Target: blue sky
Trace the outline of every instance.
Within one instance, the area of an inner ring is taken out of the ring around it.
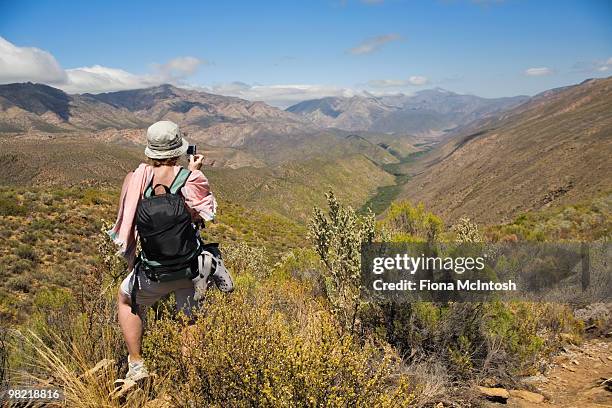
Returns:
[[[296,100],[325,95],[351,94],[364,90],[376,93],[412,92],[437,86],[459,92],[491,97],[536,93],[546,89],[578,82],[590,77],[609,76],[612,71],[612,1],[420,0],[238,1],[173,1],[0,1],[0,82],[28,80],[48,83],[71,92],[91,91],[95,92],[151,85],[161,81],[205,88],[215,92],[265,100],[277,105],[286,105]]]

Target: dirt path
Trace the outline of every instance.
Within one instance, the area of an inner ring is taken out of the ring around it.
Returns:
[[[561,354],[554,359],[552,368],[546,376],[536,377],[532,383],[536,390],[547,399],[540,403],[529,402],[523,399],[512,396],[508,399],[506,406],[521,408],[567,407],[578,408],[612,407],[612,392],[599,385],[603,378],[612,378],[612,339],[596,339],[587,341],[579,346],[570,346]]]

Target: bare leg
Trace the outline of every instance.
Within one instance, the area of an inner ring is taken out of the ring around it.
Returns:
[[[141,353],[141,346],[143,330],[143,323],[141,317],[132,313],[131,310],[131,299],[120,290],[119,289],[118,300],[118,319],[127,347],[129,355],[129,361],[133,362],[142,360]]]

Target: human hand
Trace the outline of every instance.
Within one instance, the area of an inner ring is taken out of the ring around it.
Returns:
[[[197,155],[191,155],[189,158],[189,162],[188,169],[191,171],[200,170],[202,166],[204,158],[204,156],[199,154],[195,154]]]

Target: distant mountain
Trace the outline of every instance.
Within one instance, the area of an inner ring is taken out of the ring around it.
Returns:
[[[612,191],[612,109],[612,77],[606,79],[590,80],[578,85],[547,91],[532,98],[527,102],[496,117],[484,119],[470,127],[469,131],[438,147],[425,158],[413,178],[404,185],[401,196],[416,201],[422,201],[449,220],[453,220],[465,215],[486,223],[508,220],[522,212],[553,206],[569,204]]]
[[[290,107],[286,111],[301,115],[312,122],[323,126],[349,130],[355,130],[416,135],[421,136],[437,136],[449,129],[464,125],[478,119],[516,106],[526,101],[529,97],[523,96],[490,99],[469,95],[461,95],[439,88],[417,92],[414,96],[401,94],[379,97],[371,95],[347,97],[333,97],[304,101]]]
[[[60,90],[41,84],[24,83],[18,84],[0,85],[0,131],[26,132],[31,131],[57,132],[90,130],[142,128],[158,120],[167,119],[179,123],[187,130],[193,131],[201,140],[215,146],[233,146],[242,144],[246,135],[261,132],[280,134],[309,130],[314,127],[299,117],[262,103],[249,101],[166,85],[143,89],[97,94],[69,95]]]
[[[314,131],[314,127],[301,117],[270,106],[262,102],[253,102],[233,97],[222,96],[200,91],[178,88],[171,85],[162,85],[157,87],[91,95],[95,99],[121,109],[126,109],[139,118],[152,122],[164,119],[179,123],[194,138],[214,146],[234,147],[243,145],[247,139],[261,133],[281,135]]]
[[[128,111],[107,104],[98,100],[91,95],[70,95],[58,89],[43,84],[22,83],[16,84],[0,85],[0,132],[26,132],[37,131],[55,133],[89,130],[97,130],[111,127],[116,128],[132,128],[144,126],[147,122]]]
[[[216,95],[196,90],[179,88],[171,85],[163,85],[149,88],[98,94],[69,95],[60,90],[41,84],[24,83],[18,84],[0,85],[0,132],[23,134],[30,138],[41,139],[50,137],[75,135],[123,145],[144,144],[144,128],[158,120],[171,120],[181,125],[191,141],[199,144],[218,165],[236,168],[244,166],[262,167],[266,165],[313,158],[335,158],[353,154],[361,154],[380,164],[393,162],[404,152],[410,152],[412,148],[408,140],[392,140],[378,135],[363,135],[362,140],[372,136],[377,141],[365,143],[341,131],[321,129],[301,116],[272,107],[262,102],[252,102],[238,98]]]
[[[376,122],[395,110],[395,108],[386,104],[378,98],[374,97],[355,96],[351,97],[327,97],[319,99],[309,100],[301,102],[286,109],[286,111],[300,115],[322,127],[335,128],[354,131],[361,130],[367,131],[371,129]]]

